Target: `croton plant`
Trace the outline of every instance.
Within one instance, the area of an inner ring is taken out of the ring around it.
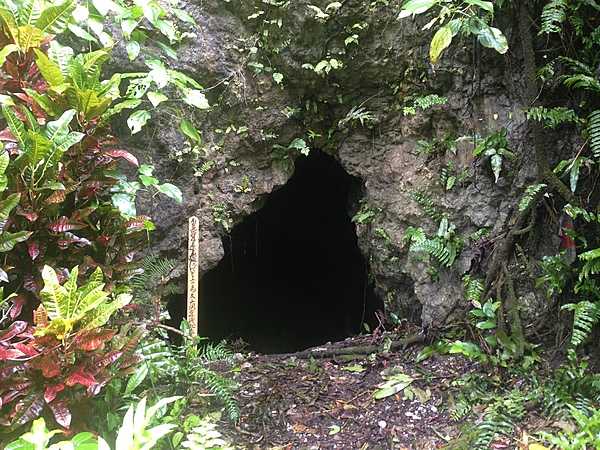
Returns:
[[[168,98],[161,90],[169,85],[182,101],[199,108],[209,108],[200,86],[184,74],[167,69],[159,57],[145,60],[148,71],[102,78],[102,66],[111,56],[107,34],[102,27],[108,18],[121,26],[130,58],[138,58],[140,45],[152,26],[169,41],[160,45],[167,50],[181,35],[160,5],[152,1],[115,2],[108,0],[90,2],[33,0],[0,0],[0,98],[3,125],[0,130],[0,426],[14,430],[41,415],[52,417],[61,427],[70,428],[72,406],[84,397],[96,395],[111,378],[132,372],[137,361],[133,353],[143,330],[127,324],[127,305],[131,300],[126,281],[133,271],[136,251],[146,244],[153,225],[149,217],[135,215],[135,196],[140,189],[153,190],[181,201],[181,192],[174,186],[154,179],[151,166],[140,166],[138,180],[128,181],[119,168],[126,164],[139,166],[136,157],[119,146],[119,141],[111,132],[111,118],[128,113],[127,123],[134,134],[150,119],[150,111]],[[98,45],[96,50],[78,54],[60,43],[59,37],[67,32]],[[181,10],[178,17],[191,21]],[[120,314],[121,321],[110,320]]]

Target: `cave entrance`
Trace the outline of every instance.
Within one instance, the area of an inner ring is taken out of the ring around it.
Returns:
[[[199,333],[212,339],[243,339],[252,350],[267,353],[292,352],[355,335],[361,331],[363,322],[372,326],[376,322],[375,311],[383,308],[369,282],[367,265],[358,247],[355,227],[349,215],[349,205],[360,196],[361,180],[349,175],[334,158],[318,150],[313,150],[308,157],[300,157],[296,161],[294,174],[284,186],[269,195],[263,207],[236,225],[224,240],[225,255],[218,265],[203,276],[199,318]]]

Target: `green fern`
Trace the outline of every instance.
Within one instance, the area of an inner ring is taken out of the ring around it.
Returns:
[[[600,162],[600,109],[599,109],[592,112],[589,117],[588,122],[588,133],[590,145],[590,148],[595,158]]]
[[[600,319],[600,303],[587,301],[586,300],[576,303],[572,303],[562,306],[562,310],[574,311],[572,335],[570,343],[572,348],[575,348],[582,344],[589,336],[594,326],[597,324]]]
[[[580,260],[584,261],[584,264],[580,272],[580,280],[587,278],[591,275],[595,275],[600,273],[600,247],[595,249],[587,251],[579,255]]]
[[[435,258],[440,265],[450,267],[453,263],[456,257],[456,250],[445,241],[439,238],[432,239],[427,239],[413,243],[410,250],[414,252],[424,252]]]
[[[411,197],[425,212],[430,218],[436,221],[439,221],[443,219],[444,215],[437,207],[434,203],[432,199],[427,193],[419,191],[411,193]]]
[[[566,19],[566,10],[568,5],[566,0],[552,0],[544,6],[541,17],[541,21],[540,34],[547,34],[560,33],[562,29],[562,25]]]
[[[424,111],[438,105],[443,105],[447,103],[448,99],[445,97],[440,96],[436,94],[431,94],[424,96],[419,96],[414,99],[412,104],[403,108],[403,115],[415,115],[418,108]]]
[[[517,422],[525,416],[525,405],[526,397],[518,390],[516,389],[511,391],[507,396],[499,399],[490,406],[482,422],[476,426],[477,436],[471,446],[471,450],[488,450],[496,437],[501,436],[512,436]]]
[[[177,262],[171,259],[161,258],[155,255],[151,255],[143,259],[139,265],[138,273],[131,278],[130,285],[134,291],[138,303],[148,301],[160,290],[161,297],[177,292],[177,288],[167,284],[172,273],[176,267]]]
[[[237,385],[235,382],[211,370],[204,367],[199,367],[195,372],[196,377],[204,383],[209,391],[215,395],[219,401],[223,403],[226,412],[229,418],[234,422],[238,420],[240,416],[240,413],[238,405],[233,393]]]
[[[484,282],[479,279],[473,278],[469,275],[465,275],[463,278],[463,283],[465,294],[465,298],[470,302],[480,302],[485,288]]]
[[[526,189],[523,196],[519,202],[518,207],[519,211],[524,211],[530,208],[532,203],[538,196],[547,186],[546,184],[540,183],[539,184],[529,185]]]
[[[544,127],[549,128],[555,128],[560,125],[566,123],[577,123],[581,121],[573,109],[562,107],[547,108],[540,106],[531,108],[527,112],[527,119],[538,121],[543,123]]]
[[[182,448],[186,448],[194,450],[233,450],[235,447],[230,446],[222,434],[218,429],[217,424],[214,422],[215,418],[208,415],[201,419],[200,423],[187,434],[185,440],[181,443]]]
[[[233,357],[233,352],[229,349],[224,341],[217,344],[206,344],[202,349],[200,355],[200,360],[205,363],[210,363],[220,361],[230,361]]]
[[[579,73],[580,74],[570,75],[562,78],[563,82],[567,87],[575,89],[581,89],[590,91],[600,93],[600,81],[595,77]]]
[[[438,236],[434,238],[429,238],[421,228],[408,227],[405,233],[404,240],[410,242],[409,251],[415,253],[424,253],[434,258],[442,266],[450,267],[456,259],[458,249],[454,242]]]

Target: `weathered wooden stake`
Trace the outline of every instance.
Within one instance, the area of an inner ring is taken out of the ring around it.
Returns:
[[[188,233],[188,272],[187,295],[187,318],[192,336],[198,336],[198,308],[199,286],[199,221],[197,217],[193,216],[189,218]]]

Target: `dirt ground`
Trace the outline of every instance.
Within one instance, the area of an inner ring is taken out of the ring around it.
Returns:
[[[302,355],[249,355],[240,363],[236,378],[242,387],[237,396],[241,411],[241,420],[236,424],[223,424],[223,431],[236,447],[251,449],[399,449],[422,450],[442,448],[451,440],[460,435],[460,423],[451,420],[448,405],[453,382],[467,374],[484,370],[476,364],[460,357],[438,356],[416,363],[415,358],[424,345],[414,345],[385,353],[385,346],[394,336],[379,337],[356,337],[326,347],[333,350],[357,346],[378,345],[382,350],[373,353],[313,358]],[[387,380],[389,389],[384,391],[379,390]],[[400,390],[408,382],[408,386]]]

